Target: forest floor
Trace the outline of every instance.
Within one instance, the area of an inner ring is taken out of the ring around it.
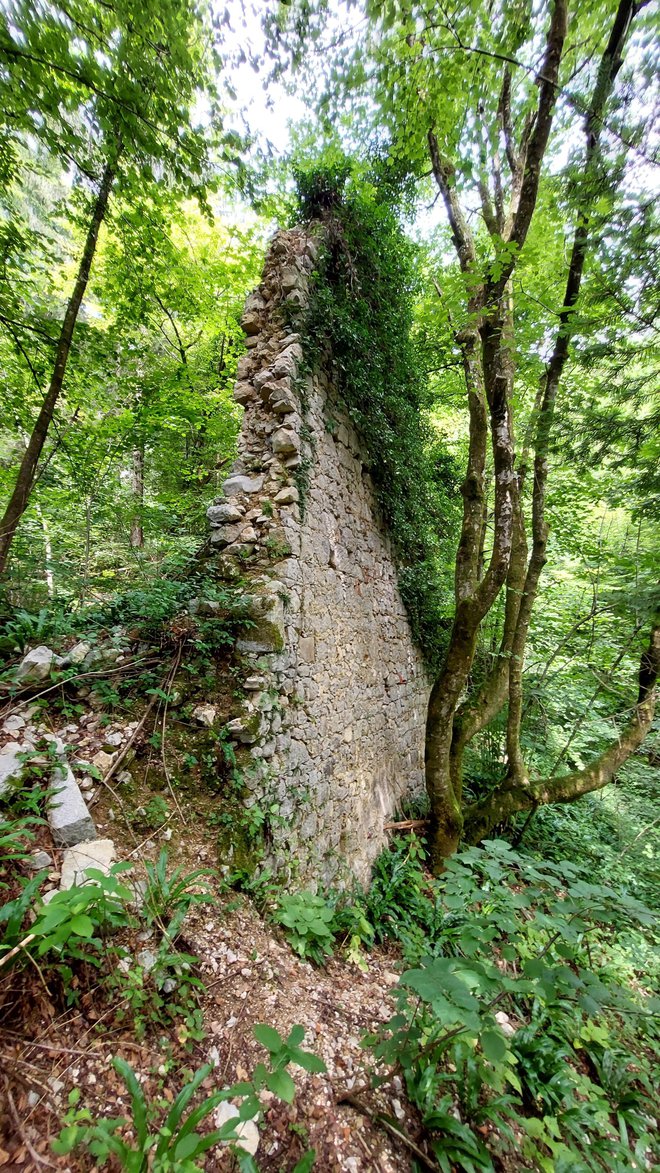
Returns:
[[[208,866],[214,901],[191,909],[176,948],[194,956],[200,1016],[192,1030],[176,1015],[169,1024],[148,1021],[140,1032],[92,973],[73,1005],[66,1009],[66,988],[56,997],[36,968],[26,967],[8,984],[0,1001],[0,1059],[5,1103],[0,1108],[0,1166],[3,1170],[55,1168],[75,1171],[97,1167],[83,1149],[67,1157],[54,1157],[50,1144],[60,1131],[71,1091],[80,1092],[79,1108],[87,1108],[93,1119],[131,1115],[129,1097],[110,1061],[117,1055],[131,1063],[149,1103],[170,1104],[191,1074],[204,1063],[212,1063],[213,1071],[201,1087],[207,1094],[247,1078],[266,1054],[251,1032],[255,1023],[269,1023],[284,1039],[296,1023],[306,1028],[303,1047],[324,1059],[326,1074],[311,1074],[291,1066],[297,1094],[291,1105],[262,1090],[263,1117],[255,1159],[262,1173],[290,1170],[309,1149],[315,1149],[318,1171],[401,1173],[412,1168],[410,1142],[420,1129],[396,1074],[372,1090],[373,1056],[361,1046],[361,1038],[391,1017],[396,1008],[391,993],[402,967],[397,948],[374,948],[365,958],[365,971],[336,955],[320,968],[298,958],[277,930],[259,914],[246,896],[225,890],[214,868],[215,837],[204,810],[180,796],[181,814],[142,840],[117,808],[117,792],[98,783],[89,799],[99,835],[113,838],[117,859],[131,861],[138,879],[146,859],[154,860],[166,845],[171,865],[188,873]],[[87,713],[83,721],[69,724],[65,736],[88,759],[107,741],[109,728]],[[57,887],[63,851],[56,848],[47,827],[42,827],[33,846],[47,852],[53,863],[47,880]],[[238,1166],[227,1148],[220,1145],[204,1156],[204,1169],[230,1172]],[[133,944],[135,957],[150,944],[143,933]],[[399,1124],[410,1137],[407,1143],[397,1139],[394,1131]],[[376,1118],[382,1114],[390,1119],[385,1128]]]

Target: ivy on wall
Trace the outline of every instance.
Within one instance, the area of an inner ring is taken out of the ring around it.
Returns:
[[[451,456],[440,448],[425,417],[426,372],[412,330],[415,299],[420,283],[417,248],[401,229],[397,213],[402,194],[389,182],[351,181],[349,163],[298,173],[299,218],[308,223],[320,220],[325,230],[311,300],[301,329],[306,360],[312,368],[330,360],[332,375],[364,444],[364,460],[371,474],[384,520],[394,544],[400,588],[414,634],[432,670],[438,668],[443,656],[451,611],[451,567],[438,535],[447,529],[447,518],[455,512],[458,488],[458,471]]]

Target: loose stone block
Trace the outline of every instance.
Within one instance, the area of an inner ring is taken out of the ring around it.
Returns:
[[[28,652],[21,662],[16,673],[17,680],[22,683],[39,683],[48,679],[52,670],[62,665],[63,659],[45,645],[41,645]]]
[[[210,728],[214,725],[217,715],[217,706],[208,703],[204,703],[196,706],[192,711],[192,717],[200,724]]]
[[[27,746],[9,742],[0,753],[0,798],[7,792],[11,790],[12,786],[19,782],[23,767],[20,755],[26,752]]]
[[[230,497],[260,492],[263,486],[263,477],[255,477],[251,478],[247,476],[239,474],[228,478],[223,484],[223,491],[226,497]]]
[[[231,502],[227,502],[211,506],[207,511],[207,517],[211,525],[215,526],[240,521],[244,512],[242,508]]]
[[[300,448],[300,438],[295,432],[288,428],[280,428],[272,435],[272,442],[273,452],[279,455],[287,455],[297,453]]]
[[[277,493],[274,498],[275,503],[280,504],[286,504],[297,503],[299,500],[299,490],[294,486],[287,486]]]
[[[74,886],[81,886],[85,884],[95,882],[86,876],[87,868],[94,868],[107,876],[115,859],[115,845],[111,839],[93,839],[87,843],[69,848],[64,854],[61,867],[60,890],[67,890]]]
[[[64,763],[55,772],[53,781],[57,792],[51,802],[48,812],[48,820],[54,840],[60,846],[71,846],[96,838],[96,828],[81,791],[68,764]]]

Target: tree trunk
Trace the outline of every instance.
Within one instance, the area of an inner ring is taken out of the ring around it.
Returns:
[[[5,571],[11,545],[20,520],[27,506],[36,477],[37,465],[47,437],[57,401],[62,390],[75,327],[87,284],[97,244],[99,230],[106,213],[109,197],[115,177],[115,165],[108,162],[104,169],[99,190],[95,201],[75,284],[67,306],[58,341],[54,365],[50,383],[19,468],[15,486],[0,525],[0,575]]]
[[[586,145],[585,165],[578,190],[577,219],[567,277],[564,299],[554,346],[544,374],[534,445],[534,470],[532,504],[532,549],[521,599],[511,653],[509,680],[507,735],[508,774],[511,778],[521,781],[527,776],[520,744],[523,704],[523,681],[524,659],[533,610],[546,557],[549,529],[546,519],[546,500],[548,473],[548,457],[558,391],[568,357],[574,326],[574,310],[579,297],[589,243],[593,209],[601,193],[598,177],[598,163],[604,109],[623,59],[622,52],[636,8],[634,0],[620,0],[612,31],[601,60],[594,90],[585,121]]]
[[[532,609],[546,555],[547,533],[545,510],[548,452],[557,391],[567,358],[572,330],[572,314],[579,292],[588,243],[591,207],[599,192],[594,191],[603,111],[622,61],[622,50],[635,10],[634,0],[621,0],[600,66],[586,121],[587,155],[573,249],[557,338],[536,403],[532,427],[535,450],[531,555],[529,561],[521,498],[528,441],[516,475],[511,407],[513,334],[510,279],[534,214],[541,168],[551,128],[559,68],[568,23],[564,0],[555,0],[540,75],[537,115],[525,124],[517,152],[510,120],[506,70],[499,108],[512,174],[511,201],[508,216],[503,215],[501,175],[495,165],[495,214],[484,178],[480,184],[484,223],[498,243],[504,225],[505,239],[516,247],[494,276],[486,269],[479,283],[475,242],[459,204],[451,166],[440,157],[433,131],[429,135],[432,169],[445,204],[460,265],[469,282],[468,320],[471,327],[455,339],[462,348],[470,408],[470,449],[463,493],[464,511],[455,582],[456,614],[446,660],[432,691],[427,722],[426,767],[430,805],[430,851],[433,868],[441,869],[443,857],[456,849],[464,822],[462,807],[462,759],[466,743],[492,720],[508,698],[507,751],[509,766],[507,783],[484,803],[485,819],[491,828],[511,810],[532,809],[543,801],[568,801],[577,788],[603,786],[644,736],[647,706],[644,702],[615,754],[604,755],[589,774],[558,783],[530,785],[520,748],[523,662]],[[492,606],[505,580],[507,587],[504,629],[496,666],[477,696],[458,706],[472,666],[480,623]],[[495,496],[493,549],[489,569],[481,571],[477,539],[483,539],[484,518],[478,507],[485,499],[484,464],[473,461],[473,453],[485,453],[484,417],[472,408],[473,390],[482,386],[489,409],[488,425],[493,453]],[[471,808],[465,832],[473,839],[482,808]],[[480,352],[465,350],[477,333]]]
[[[40,506],[37,503],[36,511],[42,530],[44,542],[44,577],[46,584],[48,598],[52,600],[55,594],[52,547],[48,525],[44,514]]]
[[[134,549],[142,549],[144,545],[143,518],[144,494],[144,449],[141,445],[132,451],[132,464],[131,485],[133,497],[133,515],[131,520],[130,539],[130,546]]]

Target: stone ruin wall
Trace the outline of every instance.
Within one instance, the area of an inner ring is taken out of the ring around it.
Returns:
[[[273,858],[300,882],[344,885],[353,875],[363,882],[385,840],[384,824],[403,799],[422,789],[425,718],[430,687],[422,655],[413,641],[398,586],[391,544],[381,521],[370,477],[362,462],[360,440],[326,372],[306,373],[300,336],[291,325],[303,315],[318,251],[314,236],[296,229],[277,233],[269,250],[260,287],[247,301],[242,322],[247,338],[247,354],[240,360],[235,398],[245,409],[236,462],[220,496],[208,511],[213,555],[222,576],[242,575],[248,578],[253,625],[238,642],[246,699],[228,726],[250,794],[247,803],[259,803],[266,814]]]

